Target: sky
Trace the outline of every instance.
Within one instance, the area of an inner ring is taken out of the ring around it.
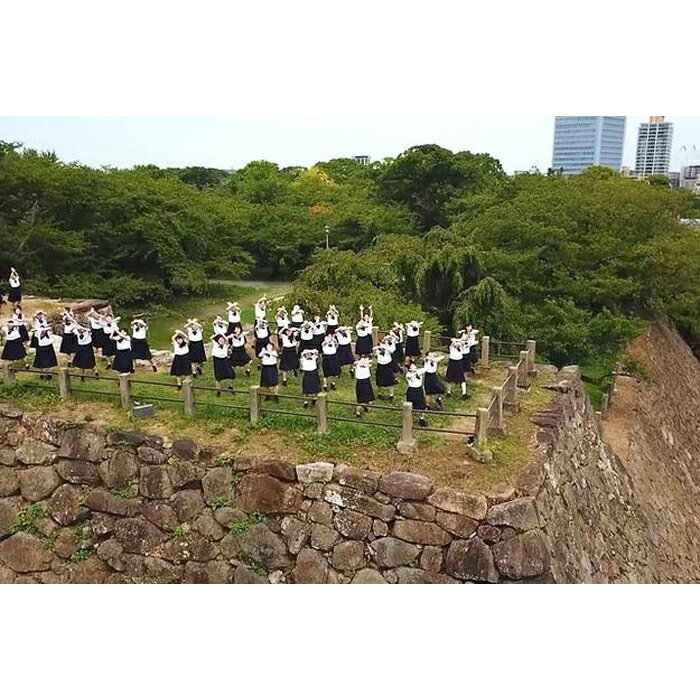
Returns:
[[[283,166],[296,165],[309,166],[332,158],[370,155],[374,160],[396,155],[412,145],[435,143],[451,149],[486,152],[499,159],[507,172],[538,166],[543,172],[550,166],[554,123],[554,117],[397,116],[393,117],[300,117],[240,116],[236,117],[0,117],[0,140],[21,142],[28,147],[55,152],[65,162],[77,161],[92,166],[128,167],[139,164],[154,164],[161,167],[198,165],[225,169],[240,168],[252,160],[265,159]],[[672,171],[692,162],[700,164],[700,117],[666,117],[675,124]],[[624,164],[634,166],[637,125],[649,117],[628,117]]]

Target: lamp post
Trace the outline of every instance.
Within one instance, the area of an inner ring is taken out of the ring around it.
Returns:
[[[326,224],[324,228],[325,232],[326,250],[329,250],[329,233],[330,229],[329,225]]]

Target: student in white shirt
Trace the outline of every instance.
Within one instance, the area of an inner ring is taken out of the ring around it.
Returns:
[[[213,359],[213,364],[216,392],[216,396],[221,396],[221,382],[225,380],[233,380],[235,377],[235,372],[231,365],[229,357],[230,345],[226,336],[222,334],[211,336],[212,345],[211,348],[211,355]]]
[[[254,309],[254,317],[256,321],[262,320],[266,320],[267,305],[268,301],[266,297],[262,296],[255,304]]]
[[[387,389],[389,393],[388,400],[393,402],[395,387],[397,383],[393,367],[393,357],[390,349],[384,342],[375,348],[375,354],[377,363],[376,372],[376,384],[380,391]],[[381,392],[378,398],[384,398]]]
[[[140,318],[136,318],[131,322],[132,334],[131,332],[132,357],[136,364],[140,361],[149,362],[153,372],[157,372],[157,367],[154,362],[147,338],[148,326],[146,322]]]
[[[203,332],[203,327],[196,318],[189,319],[184,328],[188,336],[189,353],[189,357],[193,370],[193,374],[202,375],[202,370],[201,365],[205,363],[207,359],[204,345]]]
[[[425,357],[423,366],[425,370],[424,381],[424,388],[426,396],[426,401],[430,407],[431,397],[435,396],[435,402],[438,409],[442,406],[442,395],[446,393],[446,388],[440,380],[438,373],[438,364],[444,357],[436,352],[429,352]]]
[[[241,313],[240,307],[237,302],[229,303],[227,305],[227,309],[228,323],[226,331],[226,335],[230,335],[237,329],[242,330]],[[264,312],[263,317],[264,319]]]
[[[327,332],[334,333],[338,329],[339,325],[339,314],[337,309],[334,305],[330,305],[326,315]]]
[[[350,327],[342,326],[335,331],[335,337],[338,343],[338,359],[340,367],[351,366],[351,372],[355,362],[355,358],[351,348],[352,338],[352,331]]]
[[[316,397],[321,390],[321,387],[318,372],[318,364],[319,352],[314,349],[307,349],[302,352],[300,358],[300,366],[302,374],[302,394],[305,399],[303,406],[304,408],[308,407],[310,399],[315,404]]]
[[[104,344],[104,315],[96,311],[97,310],[93,307],[86,313],[86,317],[89,323],[93,346],[94,349],[102,349]]]
[[[313,326],[313,348],[321,352],[321,346],[324,339],[328,332],[327,327],[327,323],[324,321],[318,315],[314,317]]]
[[[104,332],[102,348],[102,353],[103,357],[107,358],[107,369],[111,369],[113,360],[116,350],[116,346],[115,335],[119,330],[118,324],[121,317],[114,317],[110,314],[103,315],[103,332]]]
[[[304,310],[297,304],[295,304],[292,309],[290,316],[291,322],[291,326],[295,328],[300,328],[304,321]]]
[[[27,329],[26,320],[21,305],[18,303],[14,305],[11,321],[19,326],[18,327],[23,343],[29,343],[29,334]]]
[[[278,307],[276,311],[275,321],[277,328],[277,334],[279,335],[283,330],[287,329],[290,325],[289,317],[286,308],[282,307]]]
[[[225,321],[221,315],[217,315],[212,322],[213,336],[221,335],[225,336],[229,334],[228,330],[230,326],[230,322]]]
[[[99,374],[95,368],[96,364],[95,354],[93,344],[92,333],[90,329],[78,325],[75,330],[77,343],[77,349],[73,359],[73,366],[81,370],[81,381],[85,382],[85,370],[92,370],[94,374],[95,378],[99,378]]]
[[[47,324],[42,330],[35,331],[35,335],[37,342],[36,352],[33,364],[34,369],[50,369],[58,366],[58,362],[53,343],[53,335]],[[47,373],[47,375],[41,374],[40,378],[50,380],[52,375]]]
[[[270,334],[268,322],[263,319],[255,322],[253,332],[254,330],[255,342],[255,357],[260,359],[260,354],[266,347],[270,341]]]
[[[268,394],[264,397],[266,401],[271,399],[279,403],[279,397],[277,396],[279,389],[279,374],[277,365],[278,357],[278,353],[272,343],[268,343],[266,347],[260,352],[261,367],[260,384],[261,388],[268,390]]]
[[[462,340],[458,338],[453,338],[449,346],[448,363],[446,375],[446,379],[449,384],[460,387],[462,400],[467,398],[467,387],[464,368],[464,344]],[[447,396],[452,396],[451,386],[447,392]]]
[[[178,329],[171,338],[173,350],[173,356],[170,371],[170,375],[176,377],[178,389],[182,388],[182,381],[184,377],[192,375],[192,365],[190,360],[188,335],[182,331]]]
[[[130,374],[134,372],[134,366],[132,354],[132,344],[131,337],[124,331],[117,331],[112,335],[115,342],[115,353],[112,365],[112,369],[123,374]]]
[[[395,346],[395,350],[393,354],[395,371],[402,371],[405,358],[404,345],[404,325],[394,322],[390,331],[394,338]]]
[[[22,298],[21,285],[21,281],[17,271],[14,267],[10,267],[9,284],[8,301],[11,303],[21,302]]]
[[[69,308],[65,307],[62,313],[62,338],[59,353],[63,354],[68,356],[68,367],[72,367],[72,360],[77,348],[77,339],[75,334],[75,330],[77,325],[73,314]]]
[[[282,373],[282,385],[287,387],[288,377],[288,372],[293,372],[296,377],[299,366],[298,343],[298,332],[296,328],[289,327],[280,333],[280,337],[282,348],[279,367]]]
[[[355,413],[358,418],[362,416],[362,411],[369,412],[369,406],[375,399],[374,391],[371,380],[371,373],[372,359],[366,358],[359,358],[354,364],[355,388],[357,408]]]
[[[233,333],[229,336],[229,341],[231,348],[230,363],[233,368],[244,367],[246,375],[250,375],[250,369],[251,359],[246,350],[246,336],[241,328],[236,328]]]
[[[360,318],[356,326],[356,333],[357,337],[355,347],[355,353],[360,357],[368,357],[372,354],[373,348],[372,334],[373,324],[372,306],[368,306],[368,313],[365,313],[365,307],[360,305]]]
[[[419,411],[419,424],[424,428],[427,424],[425,413],[427,409],[423,387],[423,377],[425,373],[425,369],[416,367],[412,362],[407,371],[406,376],[407,384],[406,401],[412,404],[414,410]]]
[[[420,347],[419,340],[420,330],[423,324],[422,322],[412,321],[406,325],[406,335],[405,356],[407,361],[411,362],[420,357]]]
[[[329,334],[324,339],[321,346],[322,358],[323,380],[323,387],[324,391],[328,390],[330,378],[330,387],[332,391],[336,388],[336,384],[334,380],[338,378],[341,372],[338,353],[338,343],[335,337]]]
[[[304,321],[299,328],[299,349],[298,347],[299,354],[305,350],[314,348],[314,327],[311,321]]]
[[[26,358],[26,350],[23,343],[19,324],[11,320],[5,324],[3,331],[4,331],[5,342],[0,359],[10,363]]]

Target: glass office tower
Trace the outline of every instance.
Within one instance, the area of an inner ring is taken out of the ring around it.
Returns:
[[[605,166],[619,173],[622,166],[626,120],[624,116],[556,116],[552,168],[566,175],[574,175],[579,174],[589,167],[596,165]]]

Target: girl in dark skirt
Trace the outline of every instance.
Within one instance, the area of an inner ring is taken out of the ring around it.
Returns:
[[[393,368],[393,362],[392,355],[388,347],[384,344],[380,344],[375,350],[377,362],[376,373],[376,384],[380,391],[385,388],[389,391],[388,401],[393,401],[395,388],[397,383]],[[380,392],[379,399],[384,398]]]
[[[300,365],[302,373],[302,394],[305,399],[303,405],[304,408],[308,407],[310,400],[315,404],[316,398],[318,394],[321,390],[321,386],[318,373],[318,362],[319,354],[317,350],[313,349],[307,349],[302,352],[300,358]]]
[[[75,330],[77,326],[75,319],[70,309],[66,308],[62,315],[63,328],[61,346],[60,344],[59,352],[68,356],[68,366],[71,367],[73,356],[77,349],[77,339],[75,334]]]
[[[41,309],[35,313],[33,320],[33,331],[30,342],[30,347],[37,349],[38,345],[38,337],[41,332],[49,328],[48,320],[45,314]]]
[[[36,353],[33,364],[34,369],[50,369],[58,366],[58,362],[53,343],[53,335],[48,327],[36,333],[37,346]],[[51,379],[51,374],[41,375],[41,379]]]
[[[286,329],[279,335],[282,342],[282,351],[280,359],[280,369],[282,372],[282,385],[287,387],[288,377],[288,372],[293,372],[296,377],[299,366],[298,345],[298,331],[291,327]]]
[[[241,313],[240,308],[238,303],[234,302],[235,303],[228,303],[227,306],[228,323],[227,328],[226,335],[230,335],[237,329],[242,331]]]
[[[112,337],[115,343],[115,353],[112,365],[112,369],[122,374],[129,374],[134,373],[134,366],[132,352],[132,342],[130,337],[125,331],[116,331]]]
[[[286,330],[290,325],[288,313],[285,307],[279,307],[276,311],[275,322],[276,322],[277,330],[278,337],[281,336],[282,331]]]
[[[415,321],[412,321],[406,325],[406,332],[405,359],[410,363],[420,356],[420,348],[419,341],[420,329],[423,324]]]
[[[225,336],[229,335],[228,330],[229,324],[223,319],[221,315],[217,315],[212,323],[213,332],[213,336],[221,335]]]
[[[9,284],[8,301],[11,303],[21,302],[22,297],[21,288],[21,283],[19,275],[17,271],[13,266],[10,269],[9,281],[8,279]]]
[[[245,371],[246,375],[250,375],[250,367],[251,359],[246,350],[246,336],[239,327],[230,335],[229,340],[231,348],[230,363],[233,368],[240,367],[246,367]]]
[[[157,367],[153,361],[152,354],[147,339],[148,325],[142,319],[136,318],[131,323],[132,332],[131,337],[131,344],[132,358],[137,365],[139,361],[149,362],[153,372],[157,372]]]
[[[255,357],[260,359],[260,354],[268,345],[270,338],[269,326],[266,320],[262,319],[255,322],[253,332],[254,330],[255,344]]]
[[[339,327],[335,333],[335,337],[338,343],[338,360],[341,368],[345,366],[354,366],[355,360],[351,347],[352,339],[351,329],[348,327]]]
[[[364,306],[360,306],[360,319],[356,325],[356,331],[357,337],[355,347],[355,354],[360,357],[367,357],[371,355],[373,350],[372,331],[372,306],[369,307],[369,313],[364,313]]]
[[[86,318],[88,319],[89,323],[93,346],[93,348],[101,350],[104,344],[104,316],[96,311],[93,306],[86,314]]]
[[[472,374],[476,374],[475,366],[479,358],[479,343],[477,337],[479,331],[475,329],[470,325],[467,328],[467,341],[470,365],[469,370]]]
[[[371,380],[371,370],[372,360],[369,358],[360,358],[354,363],[355,387],[356,401],[357,405],[355,413],[356,417],[361,417],[362,411],[369,412],[369,406],[375,399],[374,393]]]
[[[96,363],[92,335],[90,329],[80,326],[76,326],[76,333],[77,349],[73,359],[73,366],[81,370],[81,381],[85,381],[85,370],[91,370],[94,372],[94,376],[98,379],[99,375],[95,368]]]
[[[279,398],[277,395],[279,388],[279,374],[277,366],[278,354],[272,343],[270,343],[260,352],[261,366],[260,386],[268,391],[265,397],[266,401],[272,398],[275,402],[279,402]]]
[[[427,424],[425,413],[427,409],[423,387],[423,377],[425,373],[425,369],[421,368],[417,368],[415,364],[411,363],[406,374],[406,378],[408,385],[406,395],[406,401],[412,404],[413,409],[420,412],[419,419],[419,424],[424,428]]]
[[[330,305],[328,310],[326,314],[326,329],[327,333],[334,333],[338,330],[339,324],[339,314],[337,309],[334,305]]]
[[[442,407],[442,400],[441,396],[446,393],[446,389],[440,380],[438,373],[438,364],[443,358],[443,356],[431,351],[424,359],[424,388],[426,396],[426,400],[430,403],[430,397],[435,396],[435,401],[438,408]]]
[[[404,326],[394,321],[391,331],[390,331],[394,338],[395,349],[393,355],[395,372],[402,371],[405,357],[403,342],[404,338]]]
[[[26,324],[26,319],[24,315],[20,304],[16,304],[14,307],[11,319],[12,323],[16,323],[23,343],[29,343],[29,335]]]
[[[233,380],[235,377],[235,372],[230,362],[229,355],[230,345],[226,336],[220,334],[211,337],[212,342],[211,355],[213,359],[213,366],[215,381],[216,395],[221,397],[221,382],[227,380]]]
[[[118,324],[121,317],[114,317],[110,314],[105,314],[103,320],[102,356],[107,358],[107,369],[111,369],[116,349],[116,343],[115,339],[116,335],[119,331]]]
[[[313,324],[313,348],[317,350],[320,354],[322,343],[327,333],[327,325],[319,316],[315,316]]]
[[[290,316],[290,325],[295,328],[301,328],[304,321],[304,310],[297,304],[295,304],[292,309]]]
[[[205,363],[207,359],[204,345],[203,334],[203,326],[199,323],[197,319],[188,319],[185,329],[188,337],[189,351],[189,356],[193,371],[193,375],[202,375],[202,370],[201,365]]]
[[[189,352],[188,335],[182,331],[178,330],[172,337],[173,355],[170,372],[170,376],[176,376],[178,389],[181,389],[183,378],[192,374],[192,366]]]
[[[462,400],[467,398],[467,390],[464,367],[464,343],[458,338],[452,338],[449,349],[449,357],[446,375],[446,379],[449,384],[460,387]],[[447,396],[452,396],[451,387],[447,392]]]
[[[337,341],[333,335],[328,335],[323,341],[321,346],[322,356],[323,384],[324,391],[328,391],[328,380],[330,379],[330,387],[332,391],[336,388],[336,384],[334,380],[340,376],[340,365],[338,355],[338,345]]]
[[[313,324],[309,321],[304,321],[299,329],[299,353],[300,353],[308,349],[314,349],[314,329]]]
[[[0,359],[10,362],[21,360],[25,358],[27,353],[22,340],[19,324],[15,322],[9,321],[4,328],[5,343]]]

